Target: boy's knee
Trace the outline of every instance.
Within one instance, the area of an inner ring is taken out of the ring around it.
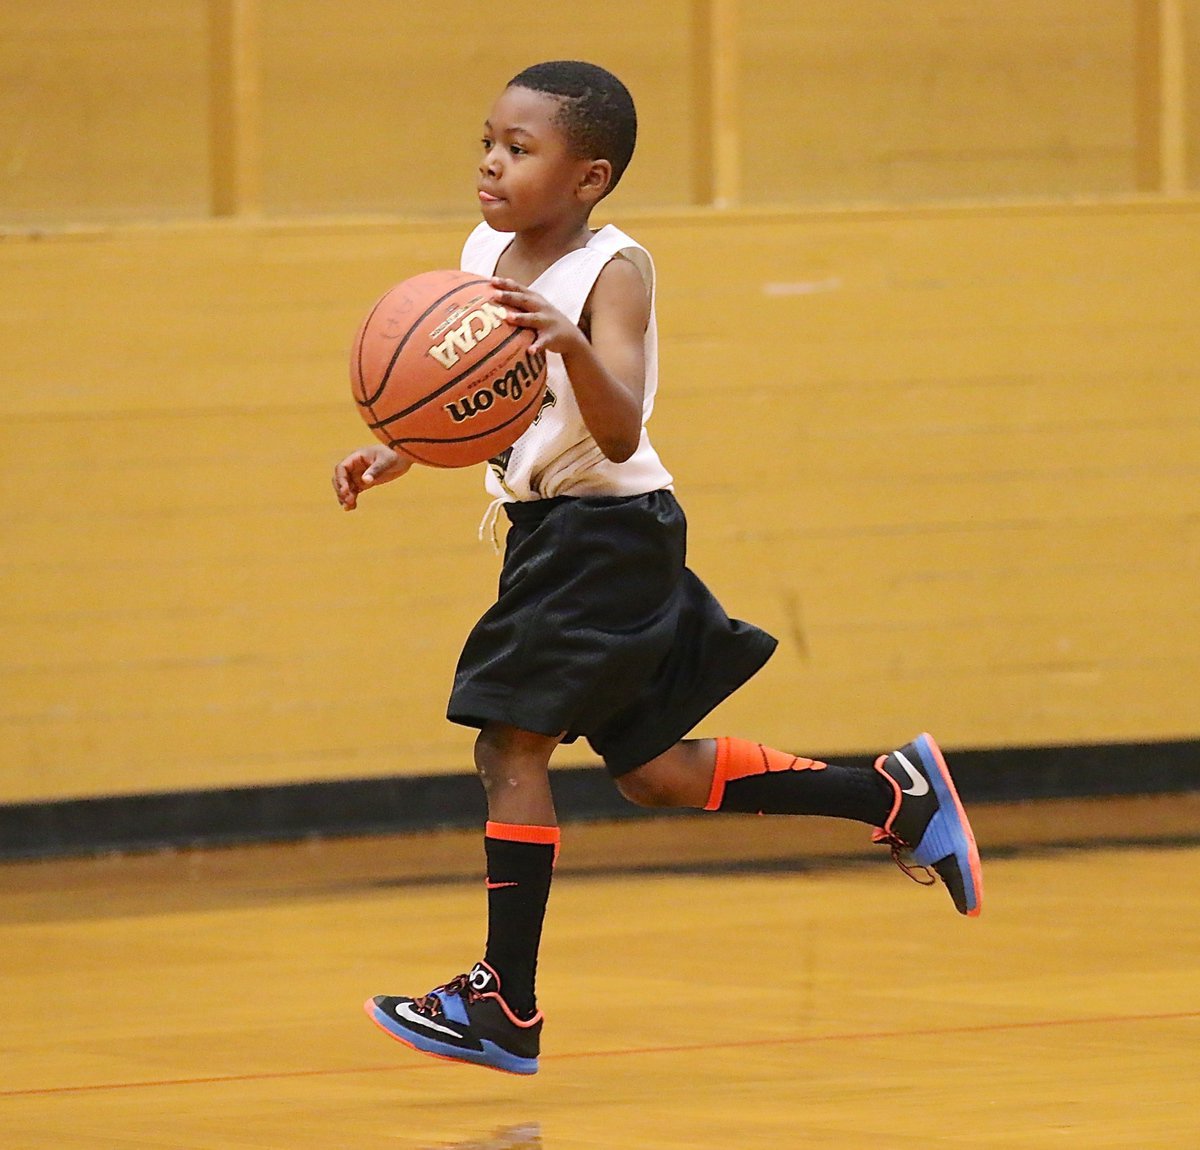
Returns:
[[[653,762],[638,768],[615,779],[615,784],[624,798],[638,806],[654,808],[672,807],[680,804],[669,774],[655,770]]]
[[[540,775],[546,772],[555,740],[499,725],[490,724],[479,731],[474,748],[475,766],[486,790],[505,784],[514,785],[530,775]]]
[[[514,774],[519,772],[511,741],[501,733],[484,728],[477,738],[474,750],[474,761],[477,772],[485,787],[489,789],[511,779]]]
[[[710,740],[688,740],[676,744],[665,752],[615,780],[621,795],[637,805],[647,807],[705,808],[710,793],[714,768],[715,744]]]
[[[482,775],[491,771],[505,759],[508,741],[501,732],[486,726],[478,732],[474,747],[474,760],[477,771]]]

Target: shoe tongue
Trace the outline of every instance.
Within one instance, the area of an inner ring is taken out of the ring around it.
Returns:
[[[500,980],[498,975],[490,966],[483,962],[477,962],[468,975],[468,982],[472,989],[478,993],[499,993],[500,987]]]

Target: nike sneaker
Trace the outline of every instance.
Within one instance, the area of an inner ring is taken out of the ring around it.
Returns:
[[[500,978],[488,964],[480,961],[468,972],[418,998],[377,996],[364,1003],[368,1016],[391,1037],[423,1053],[455,1061],[472,1063],[515,1074],[532,1075],[538,1071],[538,1056],[543,1017],[540,1011],[529,1021],[518,1020],[500,995]]]
[[[941,751],[931,735],[921,733],[915,740],[876,760],[874,767],[892,786],[896,797],[886,824],[873,832],[873,841],[891,847],[894,860],[911,878],[923,882],[915,870],[934,871],[946,886],[959,913],[974,917],[980,913],[982,898],[981,865],[974,835]],[[930,874],[928,885],[937,880]]]

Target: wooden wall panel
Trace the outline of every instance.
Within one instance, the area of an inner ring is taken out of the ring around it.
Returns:
[[[1181,0],[1182,12],[1184,52],[1184,73],[1186,181],[1189,189],[1193,191],[1200,190],[1200,0]]]
[[[632,0],[613,0],[600,6],[542,5],[533,19],[497,20],[495,6],[478,0],[453,5],[397,4],[392,0],[355,0],[354,5],[331,5],[321,0],[266,0],[263,5],[263,155],[265,210],[273,214],[346,212],[455,213],[472,210],[482,125],[494,100],[514,73],[543,59],[584,58],[613,69],[630,87],[639,103],[640,139],[636,156],[614,200],[628,207],[685,203],[690,199],[698,93],[691,69],[694,6],[687,0],[662,0],[650,7]]]
[[[981,0],[933,0],[901,6],[886,0],[836,0],[799,6],[786,0],[756,0],[742,16],[743,103],[740,122],[746,203],[849,202],[1052,195],[1133,191],[1135,178],[1134,7],[1130,0],[1014,0],[1000,5]]]
[[[536,21],[495,21],[493,7],[476,0],[454,6],[363,0],[331,5],[320,0],[255,0],[257,41],[251,53],[261,67],[257,149],[265,215],[377,213],[448,215],[472,210],[480,128],[491,103],[513,73],[540,59],[579,56],[616,69],[636,92],[642,119],[641,146],[618,195],[627,207],[689,202],[700,141],[697,105],[705,96],[693,64],[696,6],[687,0],[668,0],[652,8],[625,0],[593,8],[545,7]],[[7,5],[0,13],[0,223],[11,225],[200,217],[210,214],[210,84],[208,0],[174,0],[149,6],[128,1],[51,0],[33,5]]]
[[[858,212],[645,214],[621,220],[658,258],[664,379],[652,428],[691,517],[693,564],[736,613],[779,635],[780,654],[703,729],[751,735],[803,752],[870,751],[931,727],[950,747],[1198,736],[1194,686],[1200,666],[1200,330],[1200,205],[1126,205]],[[0,762],[0,801],[469,769],[471,735],[443,721],[445,695],[463,634],[491,598],[498,561],[474,536],[485,502],[478,474],[420,471],[346,515],[337,510],[327,483],[331,463],[365,436],[350,401],[344,359],[357,319],[386,285],[421,268],[453,263],[470,219],[442,223],[176,227],[84,231],[0,242],[0,459]],[[562,760],[589,761],[583,746]]]
[[[0,5],[0,224],[21,224],[89,220],[165,219],[208,214],[208,179],[206,0],[172,0],[151,4],[128,0],[40,0]]]
[[[536,21],[495,19],[493,6],[474,0],[452,6],[379,0],[246,0],[255,39],[245,53],[261,71],[248,86],[258,105],[235,122],[255,139],[238,139],[239,153],[261,194],[247,206],[273,217],[346,214],[451,215],[471,210],[479,126],[499,89],[514,72],[537,59],[579,56],[610,66],[630,83],[641,112],[640,150],[613,202],[622,211],[690,204],[732,190],[750,205],[1118,195],[1135,189],[1137,151],[1137,19],[1140,0],[1011,0],[934,0],[902,6],[883,0],[745,0],[731,8],[692,0],[541,7]],[[0,223],[11,225],[203,217],[212,210],[213,107],[209,9],[219,0],[173,0],[148,6],[128,0],[48,0],[0,10]],[[1198,188],[1200,0],[1178,0],[1183,7],[1188,186]],[[710,36],[713,7],[733,14]],[[216,154],[230,141],[218,126]],[[713,62],[723,78],[714,96]]]

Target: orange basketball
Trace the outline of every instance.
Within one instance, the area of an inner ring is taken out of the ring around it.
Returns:
[[[422,273],[389,289],[368,313],[354,340],[350,360],[351,389],[365,422],[378,439],[427,465],[454,468],[477,464],[502,453],[530,426],[539,411],[546,380],[546,353],[531,353],[534,331],[508,323],[487,278],[459,271],[444,270]]]

